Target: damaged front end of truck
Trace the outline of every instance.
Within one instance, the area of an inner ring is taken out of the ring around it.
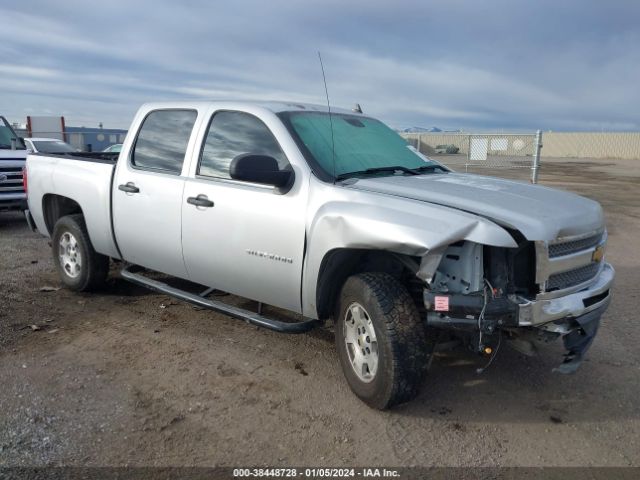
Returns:
[[[553,241],[530,241],[517,231],[509,231],[517,243],[517,248],[508,248],[488,246],[468,241],[460,241],[425,256],[418,274],[425,282],[423,297],[428,327],[450,330],[465,341],[470,348],[493,359],[502,342],[507,342],[518,351],[530,355],[535,354],[538,343],[547,343],[562,337],[566,351],[563,362],[554,370],[560,373],[572,373],[576,371],[598,330],[601,316],[610,302],[614,271],[604,260],[607,232],[601,229],[584,234],[558,238]]]

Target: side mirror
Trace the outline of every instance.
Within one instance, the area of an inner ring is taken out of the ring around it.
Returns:
[[[275,158],[266,155],[252,154],[240,154],[233,159],[230,165],[230,177],[235,180],[247,181],[249,182],[272,185],[280,189],[288,190],[293,185],[294,173],[292,170],[280,170],[277,162]]]

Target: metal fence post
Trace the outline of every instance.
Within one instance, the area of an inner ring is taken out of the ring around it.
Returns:
[[[417,136],[417,150],[420,154],[421,152],[421,134],[418,133]]]
[[[471,135],[468,135],[467,142],[467,160],[465,164],[465,173],[468,173],[468,167],[470,163],[471,157]]]
[[[542,134],[541,130],[537,130],[535,138],[534,151],[534,156],[532,168],[532,173],[531,181],[534,185],[538,182],[538,178],[540,165],[540,153],[542,146]]]

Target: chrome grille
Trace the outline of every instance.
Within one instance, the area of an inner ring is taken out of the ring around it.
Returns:
[[[581,284],[593,278],[598,274],[601,263],[594,263],[564,272],[553,274],[548,278],[546,291],[566,289]]]
[[[599,233],[596,235],[581,239],[564,242],[561,243],[549,244],[548,249],[550,258],[553,258],[567,255],[592,248],[599,244],[604,233]]]
[[[6,180],[0,182],[0,192],[24,192],[23,184],[23,180],[22,167],[4,167],[0,164],[0,176],[7,176]]]

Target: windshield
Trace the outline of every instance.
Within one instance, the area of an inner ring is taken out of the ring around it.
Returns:
[[[0,149],[10,149],[11,145],[12,139],[15,139],[16,145],[16,149],[23,149],[25,148],[21,140],[13,130],[6,120],[2,117],[0,117]]]
[[[73,152],[77,150],[70,145],[62,141],[47,141],[44,140],[40,141],[32,141],[36,150],[39,152],[48,153],[60,153]]]
[[[358,115],[332,114],[330,119],[327,112],[281,112],[280,116],[314,170],[324,180],[364,173],[374,173],[371,169],[376,169],[376,174],[393,175],[395,166],[400,171],[411,169],[428,170],[428,167],[440,168],[439,164],[420,154],[394,131],[378,120]],[[332,144],[335,144],[335,152],[332,151]]]

